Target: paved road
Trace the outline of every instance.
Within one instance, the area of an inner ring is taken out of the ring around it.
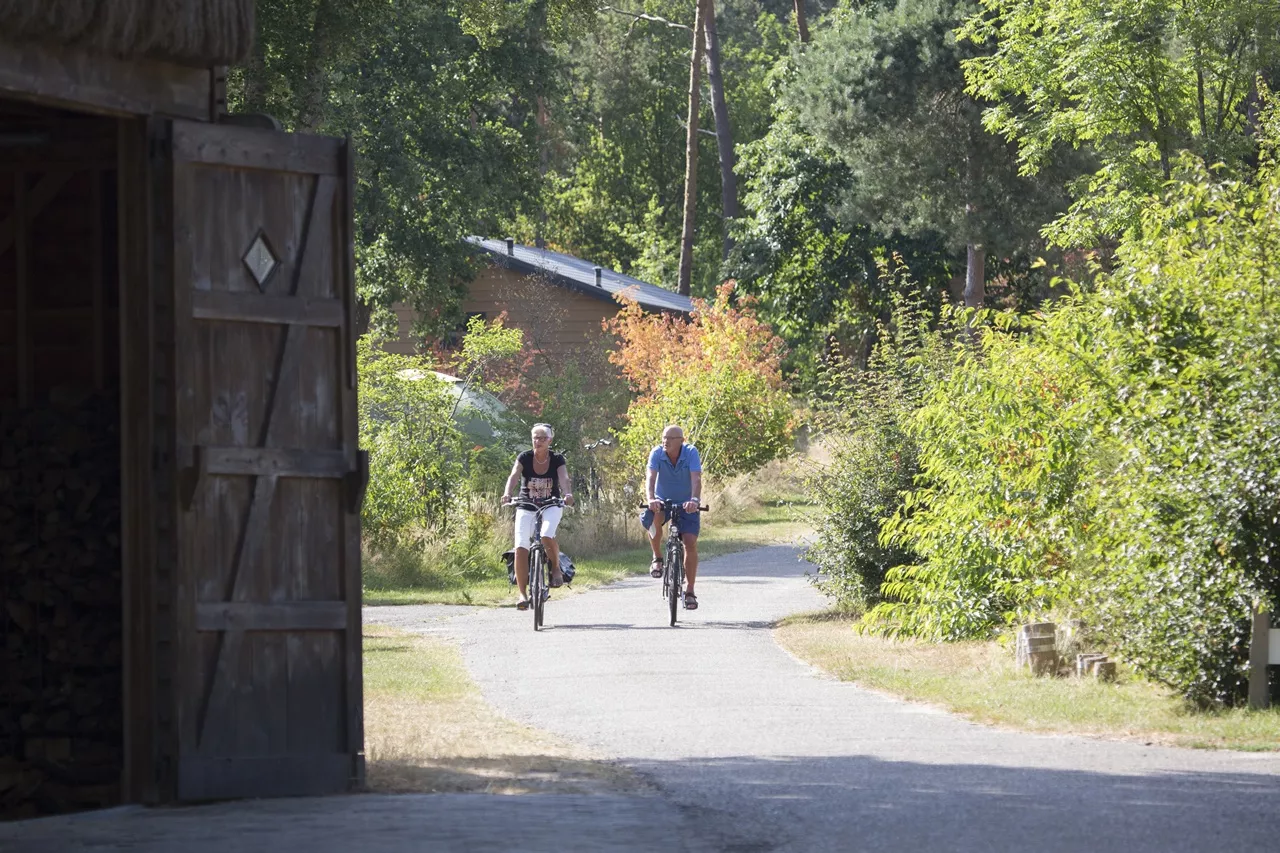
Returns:
[[[0,826],[0,849],[7,853],[75,853],[104,850],[281,853],[464,851],[793,851],[1154,853],[1280,851],[1280,755],[1194,751],[996,731],[826,679],[780,649],[771,639],[769,623],[784,614],[820,606],[793,548],[771,548],[707,561],[699,590],[703,608],[669,629],[656,581],[640,577],[586,594],[555,597],[547,611],[547,631],[534,635],[529,614],[514,611],[439,607],[370,608],[365,619],[455,638],[487,699],[505,714],[611,754],[651,779],[657,796],[365,796],[228,804],[199,808],[121,811]]]
[[[492,705],[515,718],[595,747],[646,774],[685,816],[681,832],[690,849],[758,851],[1123,851],[1280,851],[1280,755],[1200,751],[998,731],[824,678],[774,644],[768,625],[785,614],[821,606],[794,549],[778,546],[707,561],[698,589],[702,607],[674,629],[667,627],[657,581],[638,577],[592,593],[551,600],[544,633],[533,635],[529,614],[489,610],[451,617],[441,608],[376,610],[366,618],[459,639],[469,668]]]

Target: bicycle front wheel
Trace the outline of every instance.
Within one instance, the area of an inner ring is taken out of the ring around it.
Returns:
[[[670,625],[674,627],[677,621],[679,603],[682,595],[684,567],[684,549],[681,543],[674,543],[668,550],[667,561],[669,581],[668,598],[670,621]]]
[[[546,574],[546,561],[545,552],[539,547],[530,551],[530,589],[535,631],[539,630],[543,624],[545,602],[547,597]]]

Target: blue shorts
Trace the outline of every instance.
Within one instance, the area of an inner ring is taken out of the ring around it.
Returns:
[[[681,534],[687,534],[697,537],[700,531],[700,525],[701,513],[689,513],[681,509],[677,509],[676,514],[680,519]],[[652,510],[645,508],[640,517],[641,525],[647,530],[652,525],[654,514]]]

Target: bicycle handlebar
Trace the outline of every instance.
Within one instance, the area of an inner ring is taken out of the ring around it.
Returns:
[[[513,499],[506,506],[529,510],[536,511],[551,507],[566,507],[563,498],[551,498],[541,501],[523,500]]]
[[[675,506],[682,509],[683,505],[683,502],[677,503],[673,501],[668,501],[664,500],[660,502],[666,507]],[[700,504],[698,512],[705,512],[710,510],[710,504]],[[649,503],[645,502],[640,502],[637,508],[645,509],[649,509]]]

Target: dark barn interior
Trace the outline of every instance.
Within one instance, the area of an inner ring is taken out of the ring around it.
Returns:
[[[116,120],[0,99],[0,762],[0,818],[12,819],[109,805],[120,801],[123,764],[120,375]]]

